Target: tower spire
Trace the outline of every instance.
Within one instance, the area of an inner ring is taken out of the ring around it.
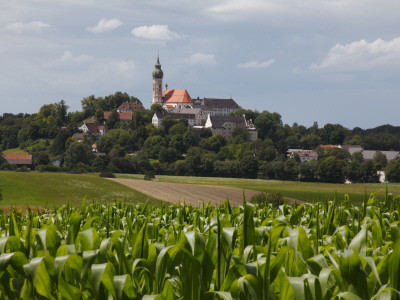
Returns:
[[[161,69],[161,65],[159,61],[159,53],[157,56],[157,61],[155,65],[155,68],[152,73],[153,81],[153,97],[152,101],[153,105],[155,103],[162,104],[162,86],[163,72]]]

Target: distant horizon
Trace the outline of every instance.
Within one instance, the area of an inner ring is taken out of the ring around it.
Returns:
[[[138,2],[125,0],[110,2],[103,0],[66,0],[62,2],[47,0],[3,2],[0,23],[0,64],[0,113],[36,113],[42,105],[65,100],[71,111],[81,110],[81,99],[93,94],[97,97],[121,91],[140,99],[145,107],[149,107],[152,96],[152,72],[159,54],[164,76],[163,86],[167,83],[170,88],[186,89],[192,97],[233,98],[243,108],[261,111],[279,112],[285,125],[296,123],[309,127],[316,121],[321,126],[328,123],[340,124],[347,128],[372,128],[386,124],[400,125],[398,116],[400,88],[398,81],[400,77],[400,3],[387,0],[355,1],[283,0],[249,0],[245,2],[233,0],[190,2],[179,0]]]
[[[348,127],[340,123],[330,123],[320,124],[318,121],[313,121],[311,125],[307,125],[296,122],[296,121],[290,124],[289,124],[284,121],[284,117],[280,112],[276,112],[267,110],[271,113],[277,113],[281,115],[282,121],[284,125],[286,124],[291,126],[295,123],[296,123],[300,126],[304,126],[307,128],[311,127],[314,123],[315,122],[319,123],[318,124],[319,128],[323,128],[326,124],[338,124],[350,130],[352,130],[356,128],[360,128],[363,130],[373,129],[378,127],[387,126],[399,127],[400,129],[400,125],[395,126],[397,125],[390,124],[388,123],[375,126],[366,128],[360,127],[361,126]],[[29,115],[38,113],[40,109],[41,106],[55,103],[64,100],[66,105],[69,106],[67,102],[63,99],[59,99],[61,100],[49,103],[45,103],[39,107],[37,111],[35,112],[0,112],[0,117],[4,114],[10,113],[16,115],[21,113],[24,114],[29,114]],[[71,110],[70,106],[68,109],[68,113],[76,111],[83,111],[82,108],[75,110]],[[113,93],[102,96],[96,96],[95,94],[95,97],[103,97],[108,96],[115,93],[115,92],[119,92],[126,93],[123,91],[116,91]],[[146,109],[150,109],[151,103],[149,107],[146,107],[145,103],[143,103],[141,99],[139,99],[142,103],[144,108]],[[265,110],[263,110],[251,109],[252,111],[256,111],[261,112]],[[205,97],[205,98],[214,98],[218,98],[216,97]],[[248,110],[248,108],[242,107],[242,109]],[[137,98],[137,97],[128,93],[129,96],[133,96]],[[83,100],[83,98],[91,96],[92,95],[89,95],[82,98]],[[237,101],[232,97],[233,100]],[[192,99],[196,99],[197,97],[196,98],[192,98]],[[203,97],[200,97],[200,99],[203,98]],[[221,97],[221,99],[225,99],[223,98]],[[239,102],[238,104],[241,106]],[[229,98],[224,98],[227,99]]]

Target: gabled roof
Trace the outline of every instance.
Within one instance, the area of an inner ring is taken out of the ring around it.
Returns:
[[[90,133],[100,133],[100,129],[101,130],[107,129],[105,125],[100,124],[96,123],[86,123],[87,128]]]
[[[4,155],[4,157],[7,160],[9,164],[22,165],[31,165],[32,163],[32,155],[11,154]]]
[[[127,121],[133,120],[132,119],[132,112],[118,112],[120,120]],[[111,111],[108,111],[104,112],[104,118],[107,120],[111,114]]]
[[[201,105],[204,105],[214,109],[217,108],[239,109],[242,108],[231,98],[227,99],[211,98],[205,98],[201,100]]]
[[[224,127],[224,124],[228,122],[236,124],[236,126],[246,126],[245,120],[244,120],[243,116],[210,116],[210,118],[212,125],[213,128],[219,128]]]
[[[119,106],[118,111],[125,110],[143,110],[144,108],[142,104],[143,103],[137,102],[139,103],[131,102],[124,102]]]
[[[399,158],[400,156],[400,152],[398,151],[381,151],[381,153],[385,155],[388,161]],[[363,150],[362,152],[364,160],[372,160],[377,150]]]
[[[193,102],[189,94],[186,89],[168,89],[164,91],[163,96],[163,97],[167,104],[170,103],[187,103],[192,104]]]

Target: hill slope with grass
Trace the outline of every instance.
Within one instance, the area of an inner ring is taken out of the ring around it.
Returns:
[[[3,200],[0,202],[0,206],[5,206],[14,205],[47,208],[58,207],[69,202],[72,206],[79,206],[86,196],[86,203],[91,203],[92,201],[109,202],[116,200],[124,201],[124,200],[136,203],[149,201],[150,204],[159,205],[163,202],[156,199],[119,184],[100,177],[98,175],[90,174],[40,173],[33,172],[25,173],[2,171],[0,174],[0,186],[2,193]]]

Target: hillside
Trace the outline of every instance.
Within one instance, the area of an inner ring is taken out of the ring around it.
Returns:
[[[135,203],[148,201],[153,204],[158,205],[162,202],[117,183],[107,180],[96,175],[91,175],[52,173],[38,173],[34,172],[26,173],[3,171],[0,174],[0,186],[2,190],[3,199],[0,203],[0,207],[3,206],[15,205],[45,208],[46,207],[51,208],[58,207],[68,202],[73,206],[79,206],[85,197],[88,204],[94,201],[105,202],[110,202],[116,199],[123,201],[130,201]]]

